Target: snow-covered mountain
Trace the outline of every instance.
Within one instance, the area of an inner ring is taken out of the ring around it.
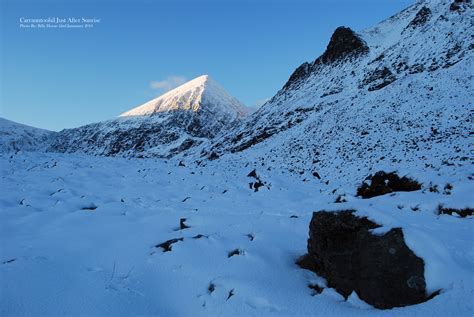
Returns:
[[[0,118],[0,152],[34,151],[41,147],[45,147],[55,132],[32,127],[18,123],[2,118]]]
[[[231,96],[217,83],[208,76],[204,75],[196,78],[166,93],[161,96],[122,114],[119,118],[83,126],[78,128],[63,130],[56,137],[48,151],[61,152],[79,152],[97,155],[143,156],[170,157],[189,149],[199,144],[206,143],[211,139],[240,120],[246,113],[246,109],[241,103]]]
[[[162,112],[179,111],[208,112],[212,114],[217,121],[231,121],[244,116],[247,112],[244,106],[236,99],[230,95],[215,81],[207,75],[202,75],[166,93],[161,96],[122,114],[121,117],[138,116],[148,116]]]
[[[376,166],[392,167],[400,163],[406,166],[419,167],[434,164],[464,164],[472,155],[472,144],[469,140],[474,107],[473,70],[473,45],[472,3],[468,1],[425,0],[420,1],[376,26],[358,33],[342,26],[335,31],[324,53],[314,61],[298,67],[284,86],[274,97],[244,122],[226,135],[216,140],[211,149],[203,147],[201,157],[225,155],[230,161],[246,160],[287,167],[297,172],[314,171],[326,176],[335,172],[364,174]]]

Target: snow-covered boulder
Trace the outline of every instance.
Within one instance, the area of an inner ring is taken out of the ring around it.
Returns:
[[[354,210],[347,210],[337,212],[315,211],[310,224],[308,244],[308,254],[299,262],[302,267],[313,270],[319,275],[327,279],[328,286],[334,288],[347,299],[353,292],[357,292],[358,297],[377,308],[385,309],[410,305],[423,302],[430,298],[426,291],[426,284],[424,274],[424,261],[413,252],[405,243],[403,232],[401,228],[394,228],[382,235],[374,235],[369,231],[381,226],[365,218],[360,218],[353,214]]]
[[[401,177],[394,172],[386,173],[388,172],[380,171],[372,175],[368,176],[357,190],[357,196],[364,198],[369,198],[394,192],[407,191],[415,191],[421,189],[421,185],[417,181],[405,176]]]

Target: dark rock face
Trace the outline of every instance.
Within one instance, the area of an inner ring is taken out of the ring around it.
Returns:
[[[311,64],[307,63],[304,63],[297,68],[290,77],[286,84],[284,85],[283,89],[287,89],[306,78],[321,64],[330,64],[339,60],[341,60],[347,57],[352,57],[369,52],[369,49],[365,43],[352,29],[345,27],[338,27],[334,32],[327,47],[325,52]]]
[[[421,184],[414,180],[404,176],[400,178],[395,172],[388,173],[383,171],[379,171],[373,175],[369,175],[357,190],[357,196],[361,196],[363,198],[369,198],[394,192],[401,191],[415,191],[421,189]]]
[[[439,206],[438,210],[438,214],[444,214],[451,215],[456,214],[460,217],[464,218],[469,216],[473,216],[474,214],[474,208],[469,208],[469,207],[462,209],[450,208],[446,208],[442,206]]]
[[[471,0],[455,0],[452,4],[451,2],[450,9],[452,11],[462,11],[466,8],[464,7],[468,5],[471,3]]]
[[[329,287],[333,287],[346,298],[355,290],[361,299],[377,308],[385,309],[415,304],[428,300],[424,275],[424,261],[413,253],[405,244],[402,230],[398,228],[393,229],[381,236],[372,235],[369,230],[380,226],[366,218],[360,218],[354,215],[352,210],[336,212],[330,212],[322,211],[314,213],[310,224],[308,244],[308,253],[298,262],[302,267],[313,271],[327,279]]]
[[[391,71],[386,67],[382,67],[384,68],[374,70],[367,75],[362,82],[359,88],[363,88],[364,86],[368,86],[368,90],[371,91],[379,90],[387,86],[396,80],[396,78]]]
[[[414,19],[408,24],[407,28],[416,28],[416,27],[424,24],[427,22],[431,15],[431,11],[428,7],[424,6],[418,11]]]
[[[305,62],[296,69],[292,74],[288,80],[284,87],[284,89],[291,86],[294,83],[300,81],[300,80],[305,78],[310,74],[311,70],[310,64],[306,62]]]
[[[235,147],[231,150],[232,153],[239,152],[249,148],[252,146],[257,144],[272,136],[274,134],[278,132],[276,129],[270,128],[265,128],[264,130],[250,139],[246,141],[241,143]]]
[[[351,29],[346,27],[338,27],[333,34],[327,47],[326,50],[321,57],[316,60],[326,64],[328,64],[346,57],[351,56],[357,55],[368,52],[369,49],[362,39]]]

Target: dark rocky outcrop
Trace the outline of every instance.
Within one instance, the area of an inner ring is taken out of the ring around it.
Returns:
[[[300,80],[305,78],[309,75],[311,71],[311,67],[309,63],[305,62],[296,69],[291,75],[284,87],[284,89],[289,87],[294,83],[300,81]]]
[[[474,214],[474,208],[469,208],[469,207],[461,209],[453,208],[446,208],[442,206],[439,206],[438,209],[438,214],[444,214],[451,215],[456,214],[460,217],[464,218],[469,216],[473,216]]]
[[[265,140],[270,137],[274,134],[278,132],[278,130],[272,127],[268,127],[270,128],[266,128],[261,132],[255,135],[249,139],[239,144],[233,148],[232,148],[231,152],[233,153],[240,152],[249,148],[252,146],[264,141]]]
[[[369,175],[357,190],[357,196],[364,198],[369,198],[394,192],[403,191],[415,191],[421,189],[421,184],[414,180],[404,176],[400,178],[395,172],[388,173],[383,171],[379,171],[373,175]]]
[[[367,75],[362,82],[359,88],[363,88],[364,86],[368,86],[368,90],[371,91],[382,89],[396,80],[396,78],[391,71],[387,67],[383,67],[383,68],[375,70],[367,74]]]
[[[426,23],[429,19],[431,15],[431,11],[428,7],[424,6],[419,10],[413,20],[408,24],[407,28],[415,28]]]
[[[455,1],[451,3],[450,8],[451,11],[462,11],[465,7],[467,5],[471,3],[471,0],[455,0]]]
[[[322,211],[314,213],[310,224],[308,244],[308,254],[301,258],[298,263],[302,267],[313,271],[327,279],[328,286],[334,288],[346,298],[355,291],[361,299],[377,308],[385,309],[415,304],[428,300],[424,275],[424,261],[413,253],[406,245],[401,228],[395,228],[380,236],[371,234],[370,230],[380,226],[366,218],[361,218],[354,215],[352,210],[336,212],[330,212]]]
[[[335,30],[324,53],[311,64],[306,62],[301,65],[294,71],[285,85],[284,84],[283,91],[306,78],[321,64],[330,64],[348,57],[354,57],[368,52],[369,49],[364,41],[350,28],[341,26]]]
[[[355,56],[364,53],[368,52],[368,48],[364,41],[350,28],[341,26],[336,29],[331,38],[326,50],[321,57],[318,58],[314,64],[321,63],[327,64],[340,60],[349,56]]]
[[[255,182],[250,182],[249,184],[249,188],[254,190],[254,192],[258,192],[260,187],[266,186],[269,190],[270,189],[270,185],[263,181],[257,174],[255,169],[254,168],[247,176],[255,179]]]

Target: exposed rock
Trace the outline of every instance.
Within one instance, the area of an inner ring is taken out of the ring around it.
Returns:
[[[471,3],[471,0],[455,0],[450,6],[450,10],[453,11],[461,11],[466,7],[464,6]]]
[[[420,64],[415,64],[410,67],[409,74],[414,74],[423,72],[425,68],[424,65]]]
[[[369,91],[373,91],[381,89],[390,84],[396,80],[396,78],[390,70],[386,67],[375,70],[369,73],[364,79],[361,84],[360,88],[367,86]]]
[[[255,169],[254,168],[247,176],[255,179],[255,182],[251,182],[249,183],[249,187],[250,189],[254,189],[255,192],[258,192],[259,188],[265,186],[267,186],[268,189],[270,189],[270,187],[266,182],[262,181],[260,177],[257,174]]]
[[[187,218],[181,218],[179,222],[180,224],[180,230],[182,230],[190,228],[190,226],[189,226],[185,223],[186,219]]]
[[[231,152],[234,153],[242,151],[247,149],[254,145],[255,145],[261,142],[270,137],[274,134],[278,132],[278,130],[273,128],[265,128],[262,132],[252,137],[248,140],[243,142],[236,146],[232,148]]]
[[[179,146],[174,148],[170,150],[170,155],[172,156],[185,151],[189,149],[194,146],[201,144],[202,142],[197,140],[187,139],[186,140],[182,142]]]
[[[325,289],[324,288],[316,284],[312,283],[307,286],[314,291],[313,294],[313,296],[318,294],[323,293],[321,292]]]
[[[446,208],[442,206],[439,206],[438,209],[438,214],[444,214],[451,215],[456,214],[461,217],[463,218],[468,216],[472,216],[474,213],[474,208],[469,208],[469,207],[462,209],[450,208]]]
[[[253,189],[254,189],[255,192],[258,192],[259,188],[265,185],[261,180],[258,180],[252,183],[249,183],[250,188]]]
[[[307,77],[309,74],[311,70],[310,65],[309,63],[305,62],[296,69],[292,74],[283,88],[284,89],[288,88],[295,83]]]
[[[172,245],[180,241],[182,241],[185,239],[181,237],[182,238],[176,238],[168,240],[155,246],[157,248],[162,248],[163,250],[163,252],[168,252],[172,251]]]
[[[231,289],[229,292],[227,297],[226,300],[228,300],[233,296],[235,295],[234,290],[235,289]]]
[[[257,178],[257,176],[256,169],[254,169],[246,176],[249,177]]]
[[[421,185],[416,181],[405,176],[400,178],[395,172],[387,173],[383,171],[379,171],[373,175],[369,175],[357,190],[357,196],[361,196],[363,198],[369,198],[394,192],[401,191],[415,191],[421,189]]]
[[[350,28],[341,26],[335,30],[324,53],[311,64],[306,62],[301,65],[294,71],[285,85],[284,85],[283,90],[285,90],[308,77],[316,68],[319,64],[330,64],[339,60],[341,60],[347,57],[353,57],[362,54],[367,53],[369,49],[364,41]]]
[[[426,23],[430,17],[431,15],[431,11],[428,7],[424,6],[418,11],[414,19],[408,24],[407,28],[415,28]]]
[[[346,27],[338,27],[333,34],[327,47],[326,50],[321,57],[318,58],[315,63],[321,62],[327,64],[337,61],[349,56],[355,56],[364,53],[368,52],[368,48],[364,41],[351,29]]]
[[[209,160],[215,160],[219,158],[219,155],[215,152],[211,152],[211,153],[208,157]]]
[[[212,294],[215,290],[215,284],[211,282],[208,287],[208,294]]]
[[[394,228],[382,236],[370,234],[370,230],[380,226],[366,218],[360,218],[354,215],[352,210],[336,212],[330,212],[322,211],[313,213],[313,217],[310,224],[308,244],[308,254],[299,260],[300,266],[313,271],[327,280],[328,286],[334,288],[347,299],[354,290],[361,299],[377,308],[385,309],[415,304],[425,301],[430,298],[426,293],[426,286],[424,276],[424,261],[413,253],[406,245],[401,228]]]
[[[242,250],[238,249],[235,249],[231,251],[228,254],[228,258],[232,257],[233,256],[240,255],[242,254]]]
[[[2,262],[2,264],[7,264],[15,262],[17,260],[14,258],[12,259],[10,259]]]

